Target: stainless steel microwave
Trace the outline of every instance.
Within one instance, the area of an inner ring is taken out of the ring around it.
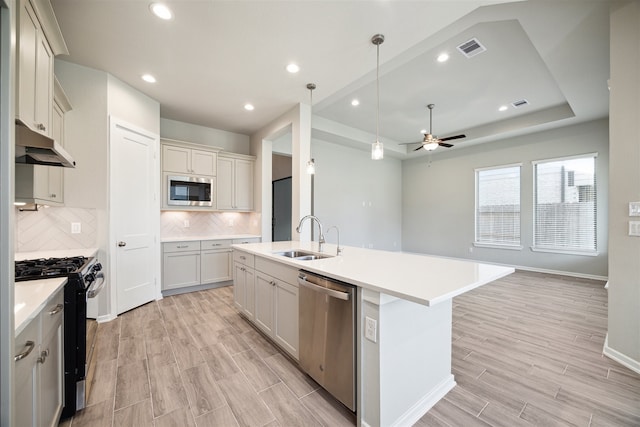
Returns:
[[[172,206],[188,206],[213,207],[214,182],[213,178],[205,177],[181,176],[167,175],[167,205]]]

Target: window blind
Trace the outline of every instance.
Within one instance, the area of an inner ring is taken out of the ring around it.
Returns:
[[[496,245],[520,246],[520,165],[476,170],[476,234],[475,239],[476,243]]]
[[[584,156],[571,158],[542,161],[534,163],[535,184],[534,201],[534,249],[586,253],[590,252],[595,253],[597,249],[596,180],[595,153]]]

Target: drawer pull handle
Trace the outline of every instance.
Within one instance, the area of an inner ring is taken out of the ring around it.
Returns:
[[[177,245],[176,248],[188,248],[188,245]]]
[[[119,241],[118,244],[119,247],[124,247],[126,246],[126,242],[122,241]]]
[[[48,312],[49,315],[53,315],[57,314],[63,310],[63,304],[57,304],[52,310]]]
[[[246,260],[246,258],[247,257],[243,256],[238,257],[243,260]]]
[[[33,341],[28,341],[24,344],[27,348],[25,350],[14,357],[14,361],[18,361],[23,359],[29,355],[34,348],[35,346],[35,342]]]

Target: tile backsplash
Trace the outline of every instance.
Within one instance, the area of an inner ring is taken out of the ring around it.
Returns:
[[[163,211],[161,214],[161,235],[163,238],[208,236],[238,234],[251,234],[260,235],[260,231],[261,213],[231,212],[204,212],[182,211]]]
[[[20,212],[16,207],[15,224],[15,252],[21,252],[67,249],[88,248],[95,248],[97,244],[97,215],[95,209],[59,207],[40,208],[37,212],[29,211]],[[72,223],[80,223],[80,233],[71,233]]]

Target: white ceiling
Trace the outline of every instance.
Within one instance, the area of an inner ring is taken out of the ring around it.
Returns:
[[[424,150],[414,153],[411,146],[396,144],[421,141],[420,129],[429,129],[427,104],[434,103],[433,132],[441,137],[464,132],[468,137],[454,142],[457,149],[490,140],[608,116],[609,18],[608,1],[568,0],[564,2],[537,0],[507,3],[500,1],[346,1],[166,1],[176,15],[172,21],[161,21],[149,12],[149,0],[51,0],[71,55],[66,60],[108,72],[160,102],[162,117],[250,135],[300,102],[309,103],[308,82],[317,83],[313,96],[314,127],[322,138],[367,148],[375,136],[376,98],[375,84],[376,48],[370,40],[374,34],[383,33],[386,41],[380,46],[380,134],[389,155],[402,158],[424,154]],[[455,47],[473,37],[477,38],[488,50],[468,60]],[[527,106],[498,113],[498,107],[523,98],[530,102]],[[285,66],[292,61],[300,65],[301,71],[294,75],[285,72]],[[156,75],[157,83],[148,85],[139,78],[145,73]],[[437,63],[434,58],[445,50],[451,57],[446,63]],[[242,107],[247,101],[255,105],[255,110],[247,113]],[[353,98],[361,100],[358,107],[350,106]]]

